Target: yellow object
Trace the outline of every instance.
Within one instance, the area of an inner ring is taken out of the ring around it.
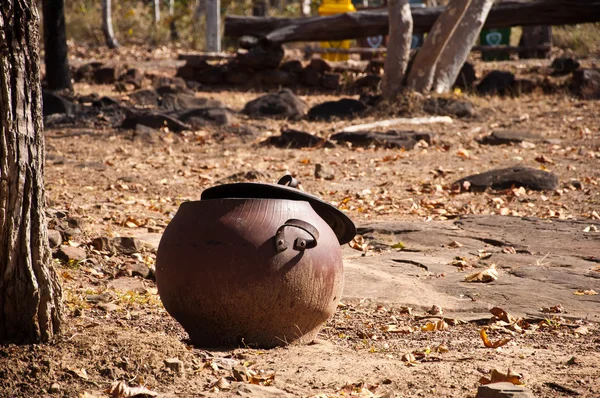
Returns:
[[[354,6],[350,0],[324,0],[318,10],[319,15],[326,16],[349,12],[355,12],[356,10]],[[351,45],[351,40],[344,40],[342,41],[337,41],[321,42],[320,44],[322,48],[332,48],[349,49]],[[332,53],[324,53],[321,58],[331,61],[343,61],[348,60],[349,56],[348,54]]]

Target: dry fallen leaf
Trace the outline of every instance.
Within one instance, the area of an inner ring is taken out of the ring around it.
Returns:
[[[368,248],[368,244],[361,235],[356,235],[353,239],[353,240],[349,242],[349,246],[355,250],[364,251],[366,252]]]
[[[158,396],[158,393],[150,390],[145,387],[141,386],[133,387],[129,387],[123,380],[118,382],[114,382],[105,392],[109,394],[114,398],[120,398],[143,397],[151,397]]]
[[[507,382],[511,383],[515,385],[522,385],[524,384],[522,380],[522,375],[519,374],[513,371],[509,368],[505,374],[495,369],[492,370],[490,377],[482,377],[480,380],[480,384],[486,384],[502,382]]]
[[[580,289],[573,293],[576,295],[582,296],[585,295],[595,295],[599,294],[595,291],[591,289],[587,290]]]
[[[502,309],[498,307],[493,307],[490,311],[494,316],[501,320],[510,324],[517,322],[517,319]]]
[[[413,329],[409,326],[404,326],[400,327],[399,325],[395,324],[388,324],[390,325],[386,325],[382,326],[382,330],[383,332],[396,333],[404,333],[408,334],[413,332]]]
[[[441,319],[434,323],[433,322],[429,322],[425,325],[421,327],[421,331],[425,332],[432,331],[440,331],[448,329],[448,324],[442,319]]]
[[[400,359],[406,363],[406,365],[413,366],[418,365],[419,363],[416,359],[414,355],[411,353],[405,353]]]
[[[490,348],[497,348],[502,346],[506,344],[511,341],[511,338],[507,338],[501,339],[493,343],[490,341],[485,330],[484,329],[480,329],[480,335],[482,339],[485,346],[485,347]]]
[[[498,272],[496,268],[496,264],[492,264],[490,267],[482,271],[469,275],[465,277],[465,281],[470,282],[481,282],[485,283],[494,281],[498,279]]]

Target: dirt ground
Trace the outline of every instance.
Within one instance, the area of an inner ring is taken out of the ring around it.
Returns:
[[[74,219],[78,232],[65,244],[86,248],[89,258],[80,262],[54,261],[63,283],[65,326],[63,335],[53,344],[28,346],[0,345],[0,397],[105,397],[115,381],[129,387],[142,386],[165,397],[208,396],[243,396],[366,397],[475,396],[482,377],[489,377],[494,368],[503,373],[510,368],[536,397],[600,396],[600,330],[596,322],[547,313],[540,319],[502,324],[493,319],[465,322],[397,304],[385,306],[368,296],[360,300],[343,300],[314,343],[264,350],[241,347],[233,350],[207,350],[190,345],[184,330],[163,309],[152,277],[141,278],[131,271],[133,265],[153,266],[156,250],[151,241],[134,255],[114,254],[95,249],[90,242],[97,237],[160,235],[183,201],[199,199],[202,190],[215,184],[240,180],[237,174],[255,170],[263,182],[274,182],[287,172],[299,178],[304,189],[344,209],[358,226],[367,222],[397,220],[433,222],[468,214],[586,220],[597,225],[600,206],[600,102],[577,99],[564,93],[552,94],[534,93],[515,98],[464,96],[475,105],[475,117],[414,128],[436,135],[431,145],[421,143],[411,151],[375,148],[288,149],[260,146],[259,142],[287,127],[310,132],[324,137],[346,126],[395,116],[389,109],[351,120],[323,122],[251,119],[241,115],[233,128],[210,127],[181,134],[158,130],[154,140],[139,140],[129,131],[103,125],[101,114],[93,125],[50,128],[46,130],[46,187],[51,228],[66,218]],[[559,175],[559,188],[551,193],[513,189],[499,192],[457,193],[450,186],[453,181],[470,174],[519,164],[551,171]],[[475,140],[497,129],[524,130],[541,135],[546,141],[513,145],[485,146]],[[196,96],[217,99],[236,111],[263,92],[257,90],[241,91],[224,87],[196,92]],[[75,93],[120,96],[111,86],[99,86],[77,83]],[[295,92],[311,106],[341,96],[300,90]],[[526,72],[549,62],[539,59],[528,63],[506,61],[502,68]],[[495,349],[485,347],[479,332],[485,326],[492,343],[510,336],[511,342]],[[330,181],[315,178],[314,171],[318,162],[332,168],[336,177]],[[174,75],[174,64],[166,61],[159,73]],[[235,133],[248,125],[258,133],[250,136]],[[478,74],[499,64],[477,64]],[[360,254],[345,247],[345,256]],[[123,389],[113,396],[128,396]],[[425,115],[417,109],[411,116]],[[365,254],[379,256],[374,249]]]

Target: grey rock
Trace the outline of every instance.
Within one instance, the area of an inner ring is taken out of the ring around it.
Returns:
[[[262,46],[254,46],[245,53],[239,53],[236,58],[239,65],[246,68],[251,68],[256,70],[277,68],[281,62],[284,56],[284,50],[281,45],[267,46]]]
[[[96,250],[108,252],[112,255],[117,254],[123,254],[128,255],[139,252],[142,248],[142,244],[139,239],[131,237],[116,237],[112,238],[104,237],[99,237],[92,240],[92,245]]]
[[[160,96],[155,89],[149,88],[151,89],[144,89],[133,92],[127,95],[129,96],[131,102],[137,105],[146,106],[157,106],[159,102]]]
[[[92,75],[93,81],[97,84],[112,84],[116,82],[119,74],[119,69],[115,67],[98,67],[93,71]]]
[[[50,247],[53,248],[57,247],[61,245],[63,241],[62,236],[60,232],[54,229],[49,229],[48,232],[48,238]]]
[[[282,69],[266,69],[257,73],[255,77],[262,85],[269,86],[290,86],[295,84],[299,81],[299,76],[295,74],[286,71]]]
[[[365,104],[357,100],[349,98],[344,98],[337,101],[330,101],[319,104],[310,109],[307,116],[309,120],[318,120],[329,121],[334,118],[338,118],[343,119],[355,117],[367,109]]]
[[[121,126],[126,129],[134,129],[139,124],[157,129],[167,126],[171,131],[178,132],[190,129],[190,126],[177,119],[172,116],[163,113],[155,112],[128,112],[126,117]]]
[[[494,70],[487,74],[477,86],[476,89],[479,94],[484,95],[508,95],[512,93],[515,80],[515,75],[509,72]]]
[[[542,140],[541,136],[531,133],[527,131],[513,130],[496,130],[487,136],[483,137],[478,141],[482,144],[493,145],[499,145],[515,143],[519,143],[524,141],[528,141],[533,142]]]
[[[193,128],[198,128],[205,125],[210,124],[222,126],[228,126],[235,123],[236,119],[234,115],[234,112],[227,108],[221,107],[205,107],[201,108],[198,108],[177,112],[176,117],[183,122],[188,124]]]
[[[49,393],[54,394],[58,393],[61,391],[61,387],[59,383],[52,383],[48,390]]]
[[[195,108],[207,108],[217,107],[221,108],[226,106],[220,101],[208,98],[201,98],[197,97],[193,94],[187,93],[167,93],[162,96],[161,106],[164,110],[173,111],[187,110]]]
[[[473,116],[474,112],[473,105],[468,101],[451,98],[435,97],[433,98],[429,98],[424,102],[423,109],[428,113],[440,115],[450,115],[460,117],[466,117]]]
[[[600,99],[600,69],[595,69],[589,68],[575,71],[573,74],[573,79],[571,85],[572,92],[583,99]]]
[[[106,312],[113,312],[119,310],[120,308],[117,304],[111,303],[99,303],[96,307]]]
[[[580,64],[577,60],[569,57],[561,57],[554,59],[551,65],[552,71],[552,75],[558,76],[567,75],[574,72],[579,68]]]
[[[115,294],[110,291],[106,291],[102,293],[95,295],[89,295],[86,297],[86,301],[95,304],[103,302],[106,303],[111,301],[115,299]]]
[[[534,395],[528,390],[525,387],[512,384],[508,382],[501,382],[499,383],[493,383],[485,385],[479,386],[476,398],[534,398]]]
[[[81,247],[77,247],[62,245],[59,249],[57,253],[57,257],[62,260],[66,262],[79,262],[84,260],[88,257],[85,249]]]
[[[321,85],[325,88],[334,90],[339,88],[341,85],[341,73],[325,72],[322,76],[321,81]]]
[[[137,262],[133,262],[135,263],[127,263],[124,267],[125,271],[128,275],[129,276],[139,276],[143,278],[149,278],[151,275],[151,270],[144,264]]]
[[[244,114],[254,117],[285,118],[294,119],[299,119],[306,113],[307,107],[306,103],[299,98],[289,89],[283,89],[276,93],[270,93],[255,99],[247,103],[242,111]]]
[[[319,179],[330,180],[334,180],[335,176],[335,172],[333,168],[324,165],[320,163],[319,163],[315,165],[315,170],[314,174],[315,178]]]
[[[133,85],[136,89],[140,89],[143,81],[144,75],[142,71],[136,68],[131,68],[119,76],[119,81],[129,84]]]
[[[470,184],[469,190],[474,191],[482,191],[488,188],[498,190],[509,189],[514,186],[540,191],[553,190],[557,188],[558,184],[558,177],[553,173],[527,167],[519,166],[491,170],[486,172],[469,176],[456,181],[452,185],[458,185],[462,190],[464,182],[468,181]]]

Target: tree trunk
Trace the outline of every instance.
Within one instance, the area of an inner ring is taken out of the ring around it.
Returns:
[[[102,25],[103,33],[105,38],[106,44],[109,48],[114,49],[118,48],[119,46],[114,34],[112,21],[111,0],[102,0]]]
[[[58,277],[51,264],[51,254],[48,244],[45,214],[45,193],[43,180],[44,160],[44,147],[41,102],[38,12],[33,0],[3,0],[0,4],[0,45],[2,52],[0,59],[0,342],[10,341],[24,343],[46,342],[60,332],[62,317],[61,289]]]
[[[267,1],[265,0],[255,0],[253,1],[252,14],[254,16],[259,16],[263,17],[267,15]]]
[[[525,48],[519,52],[519,57],[523,59],[528,58],[545,58],[548,51],[538,49],[541,47],[546,47],[551,48],[552,44],[552,26],[542,25],[540,26],[527,26],[523,27],[522,36],[519,45]]]
[[[53,90],[72,89],[71,78],[68,61],[68,50],[66,38],[66,33],[64,13],[64,0],[45,0],[43,4],[44,47],[45,52],[46,82],[48,89]]]
[[[177,29],[175,17],[175,13],[174,0],[169,0],[169,14],[170,20],[169,24],[170,32],[170,37],[171,41],[175,41],[179,40],[179,35]]]
[[[495,0],[472,0],[469,6],[454,31],[447,41],[447,45],[443,50],[436,65],[433,81],[433,90],[438,93],[441,93],[450,91],[459,73],[479,35],[494,1]]]
[[[388,0],[389,18],[389,31],[388,52],[384,64],[384,74],[381,87],[383,97],[388,100],[395,98],[401,92],[403,79],[409,59],[412,37],[412,17],[410,7],[408,0]]]
[[[159,22],[160,20],[160,1],[162,0],[153,0],[154,22]]]
[[[220,37],[220,0],[206,0],[206,51],[211,52],[220,52],[221,48]]]
[[[469,5],[474,0],[452,0],[434,24],[423,45],[416,54],[407,78],[407,86],[411,89],[420,92],[426,92],[430,90],[432,85],[436,66],[443,51],[447,45],[454,31],[459,24]]]
[[[311,0],[302,0],[302,15],[306,17],[310,16],[311,12]]]

